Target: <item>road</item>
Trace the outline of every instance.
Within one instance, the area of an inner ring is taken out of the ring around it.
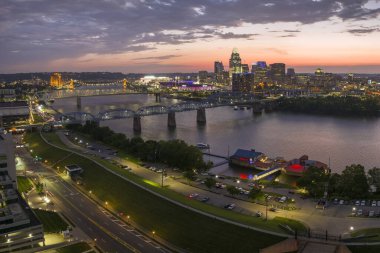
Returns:
[[[35,163],[32,158],[25,149],[18,149],[17,151],[24,164],[28,170],[33,170],[43,178],[43,183],[46,184],[46,188],[52,198],[53,202],[57,208],[77,226],[91,238],[93,239],[97,246],[105,252],[115,253],[134,252],[169,252],[132,227],[116,218],[79,191],[70,183],[59,175],[47,168],[43,164]]]
[[[364,218],[346,217],[351,213],[352,205],[331,207],[325,210],[315,209],[315,203],[309,200],[303,200],[297,195],[291,197],[296,199],[297,203],[302,203],[302,210],[292,211],[268,212],[268,218],[273,218],[277,216],[282,217],[295,219],[305,223],[314,231],[324,232],[328,230],[330,234],[338,235],[350,232],[350,226],[356,229],[371,228],[375,228],[380,226],[380,220],[375,218]],[[171,186],[169,188],[186,196],[192,193],[199,193],[199,198],[205,196],[210,198],[208,203],[222,208],[225,205],[229,203],[235,203],[237,207],[233,211],[251,215],[258,211],[265,213],[265,206],[237,199],[232,199],[223,195],[222,192],[217,193],[208,191],[197,182],[192,184],[199,184],[198,187],[189,186],[171,178],[166,178],[164,183]],[[103,156],[107,156],[121,164],[126,165],[132,168],[132,172],[142,177],[157,183],[161,184],[161,174],[152,171],[127,160],[121,159],[106,152],[101,153],[87,149],[71,142],[61,131],[58,134],[65,145],[78,151],[84,153],[91,153]],[[289,190],[285,189],[284,193]],[[274,191],[275,189],[270,189]]]

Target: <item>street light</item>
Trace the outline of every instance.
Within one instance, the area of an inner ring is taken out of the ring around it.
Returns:
[[[268,213],[268,199],[269,198],[265,197],[266,207],[266,216],[265,220],[267,221]]]
[[[352,226],[350,226],[350,230],[353,231],[354,229],[354,227]]]

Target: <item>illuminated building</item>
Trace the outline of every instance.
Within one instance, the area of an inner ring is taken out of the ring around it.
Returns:
[[[199,71],[198,74],[198,83],[202,84],[203,83],[207,83],[208,81],[209,73],[206,71]]]
[[[239,92],[248,93],[252,92],[253,88],[254,80],[254,74],[250,73],[234,73],[232,77],[232,91],[235,92]]]
[[[125,79],[123,79],[123,88],[126,89],[127,87],[127,80]]]
[[[267,65],[265,61],[259,61],[255,64],[257,65],[252,65],[252,72],[254,75],[254,82],[255,84],[266,83],[268,80],[268,69]]]
[[[50,86],[54,88],[62,88],[62,77],[60,73],[53,73],[50,77]]]
[[[235,48],[234,48],[229,61],[229,73],[230,79],[232,79],[232,75],[236,73],[242,73],[241,59],[237,49]]]
[[[21,198],[19,193],[17,190],[17,181],[15,163],[14,145],[12,137],[10,133],[6,134],[0,133],[0,206],[1,211],[0,222],[0,252],[32,252],[31,249],[39,246],[39,244],[44,242],[43,228],[41,224],[25,201]],[[33,252],[38,251],[36,248]]]
[[[274,64],[270,64],[270,76],[273,83],[281,84],[282,83],[285,81],[285,64],[283,63],[272,63]]]
[[[73,90],[75,88],[74,85],[74,80],[72,79],[70,80],[69,89]]]
[[[249,68],[248,64],[243,64],[241,65],[242,71],[242,73],[249,73]]]
[[[220,61],[215,61],[214,64],[214,69],[215,79],[217,83],[223,83],[224,79],[224,66],[222,62]]]

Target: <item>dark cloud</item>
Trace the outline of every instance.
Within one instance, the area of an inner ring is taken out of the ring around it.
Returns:
[[[296,35],[294,34],[285,34],[287,35],[282,35],[277,37],[287,38],[292,37],[296,37]]]
[[[231,32],[226,32],[228,33],[214,33],[217,35],[221,38],[224,39],[252,39],[252,36],[257,35],[259,34],[235,34]]]
[[[334,16],[343,19],[363,20],[378,17],[380,9],[368,9],[364,7],[368,0],[342,0],[338,1],[288,0],[255,1],[249,0],[95,0],[0,0],[0,69],[6,69],[11,65],[15,66],[20,63],[29,64],[63,58],[78,57],[89,53],[110,54],[130,51],[132,52],[150,50],[161,44],[178,44],[191,43],[198,40],[227,39],[249,39],[255,34],[240,34],[229,32],[223,32],[224,28],[234,27],[243,23],[266,24],[277,22],[298,22],[302,24],[307,24],[327,20]],[[298,31],[294,29],[281,32],[294,33]]]
[[[347,32],[357,35],[369,34],[370,33],[379,32],[380,30],[379,28],[366,28],[362,27],[362,28],[351,29],[347,30]]]
[[[165,60],[177,57],[179,57],[182,55],[164,55],[162,56],[147,57],[135,58],[131,60]]]

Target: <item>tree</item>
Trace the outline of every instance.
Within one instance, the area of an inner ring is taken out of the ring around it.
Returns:
[[[36,185],[36,190],[38,194],[41,194],[43,192],[44,188],[42,183],[40,182],[39,181]]]
[[[316,198],[322,197],[324,193],[326,185],[328,181],[329,175],[325,173],[326,172],[322,169],[316,167],[310,166],[297,181],[297,185],[300,187],[304,187],[309,193],[310,195],[315,197]]]
[[[194,171],[190,170],[186,171],[183,173],[183,175],[188,181],[189,184],[191,182],[189,181],[194,181],[196,179],[196,175]]]
[[[206,178],[205,183],[206,187],[210,188],[209,189],[215,186],[216,184],[216,180],[213,178]]]
[[[236,195],[240,193],[240,190],[236,188],[236,187],[232,185],[228,185],[227,188],[226,188],[229,193],[229,194],[234,195]]]
[[[253,187],[249,192],[248,197],[252,199],[254,199],[261,193],[261,189],[259,188]]]
[[[362,165],[358,164],[356,165],[354,164],[350,166],[346,166],[345,170],[343,170],[337,186],[338,193],[342,196],[346,196],[350,198],[359,198],[366,197],[369,192],[369,186],[364,168]]]
[[[369,184],[374,185],[376,188],[376,192],[380,192],[380,168],[378,168],[374,167],[368,171],[368,178]]]

